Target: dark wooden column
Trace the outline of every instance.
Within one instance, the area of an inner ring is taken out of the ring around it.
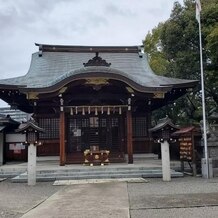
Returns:
[[[60,111],[60,166],[64,166],[66,161],[65,150],[65,115],[64,111]]]
[[[132,137],[132,115],[131,110],[128,110],[127,113],[127,145],[128,159],[128,163],[131,164],[133,163],[133,152]]]
[[[148,130],[152,127],[151,124],[151,111],[147,111],[146,116],[145,114],[147,122],[147,127],[148,137],[151,138],[149,134],[150,134]],[[149,146],[148,151],[149,153],[153,153],[152,152],[153,141],[149,140],[148,141],[148,146]]]
[[[126,115],[122,114],[119,119],[119,126],[120,124],[119,129],[120,146],[120,150],[121,152],[125,152],[125,116]]]

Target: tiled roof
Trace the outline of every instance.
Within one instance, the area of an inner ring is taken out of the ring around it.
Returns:
[[[31,131],[44,132],[44,129],[39,127],[36,123],[30,120],[25,123],[21,123],[18,128],[18,129],[15,130],[15,132],[21,132],[28,131],[28,129],[31,129]]]
[[[16,121],[21,122],[28,119],[28,114],[19,110],[14,110],[9,108],[11,107],[3,107],[5,108],[0,108],[0,120],[3,117],[7,117],[5,116],[10,115],[10,118]]]
[[[169,78],[155,75],[149,66],[146,54],[144,54],[137,52],[123,52],[109,51],[108,52],[106,48],[105,52],[99,52],[99,56],[103,59],[110,63],[111,63],[110,67],[102,66],[96,66],[84,67],[83,63],[86,63],[95,56],[95,52],[81,52],[75,51],[71,52],[67,51],[63,52],[63,51],[56,52],[48,51],[43,51],[40,57],[40,51],[33,54],[30,66],[28,73],[24,76],[13,78],[8,79],[0,80],[0,85],[13,85],[24,86],[27,88],[43,88],[50,87],[56,84],[66,78],[85,73],[94,72],[101,72],[105,73],[109,78],[111,73],[114,73],[124,77],[136,83],[141,86],[146,87],[159,87],[172,86],[180,84],[191,84],[197,81],[190,80],[186,80]]]
[[[159,120],[159,123],[155,126],[153,128],[149,129],[150,132],[154,132],[160,130],[165,127],[168,126],[169,126],[175,129],[179,129],[178,127],[173,124],[171,119],[167,117],[164,118]]]

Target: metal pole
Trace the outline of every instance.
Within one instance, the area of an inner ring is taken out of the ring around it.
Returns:
[[[201,30],[201,26],[200,13],[199,16],[199,33],[200,51],[200,58],[201,76],[201,83],[202,99],[202,103],[203,121],[203,130],[204,148],[206,164],[207,172],[206,170],[206,174],[207,180],[209,177],[209,164],[208,155],[207,140],[206,123],[205,103],[205,98],[204,85],[204,81],[203,64],[202,47],[202,39]]]

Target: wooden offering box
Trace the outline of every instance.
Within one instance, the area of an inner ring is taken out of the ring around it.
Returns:
[[[91,146],[89,151],[89,149],[88,149],[84,151],[84,165],[91,165],[89,166],[98,165],[104,165],[109,164],[109,160],[108,158],[110,151],[106,150],[98,150],[98,146]]]

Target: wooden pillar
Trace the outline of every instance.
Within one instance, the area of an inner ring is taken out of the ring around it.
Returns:
[[[121,147],[120,145],[120,150],[121,152],[125,152],[125,147],[124,149],[125,145],[125,131],[124,133],[125,129],[125,118],[122,114],[119,119],[120,123],[119,121],[119,131],[120,143]]]
[[[151,125],[151,111],[150,111],[146,113],[147,128],[147,132],[152,126]],[[150,140],[148,140],[147,145],[148,145],[148,149],[145,149],[150,153],[154,152],[153,151],[153,145],[154,143]],[[150,138],[150,137],[148,134],[149,138]],[[148,133],[149,135],[149,132]]]
[[[128,160],[128,164],[133,164],[133,152],[132,137],[133,133],[132,135],[132,115],[131,110],[128,110],[127,113],[127,144]]]
[[[60,166],[64,166],[66,161],[65,150],[65,115],[64,111],[61,111],[60,114],[60,129],[59,127],[60,131]]]

